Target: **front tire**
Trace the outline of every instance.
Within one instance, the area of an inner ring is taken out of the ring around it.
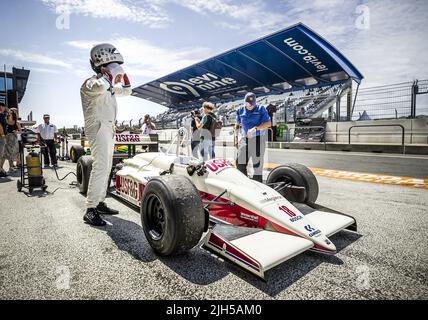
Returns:
[[[191,249],[198,244],[204,231],[205,223],[205,215],[203,206],[199,192],[190,180],[183,176],[174,176],[170,175],[152,179],[146,185],[143,195],[143,200],[141,206],[141,215],[143,230],[150,245],[156,253],[162,256],[169,256],[181,254]]]
[[[318,197],[319,191],[319,186],[317,180],[315,176],[306,166],[300,164],[294,163],[284,165],[277,167],[270,172],[267,179],[266,184],[269,184],[281,182],[290,182],[293,186],[304,187],[306,192],[304,203],[315,203]],[[290,201],[294,201],[292,194],[285,192],[279,192]]]
[[[88,190],[90,174],[91,174],[93,161],[93,157],[89,156],[83,156],[78,159],[76,170],[77,182],[80,194],[86,195]]]

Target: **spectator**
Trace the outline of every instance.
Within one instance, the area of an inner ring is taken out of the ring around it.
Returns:
[[[44,123],[40,124],[37,129],[40,141],[45,143],[46,147],[41,150],[43,150],[44,166],[45,168],[49,168],[51,162],[54,167],[57,167],[57,163],[56,150],[55,142],[57,139],[58,128],[55,125],[50,123],[50,117],[47,113],[43,117]],[[49,159],[50,156],[50,161]]]
[[[5,134],[6,132],[5,146],[3,156],[3,158],[9,162],[9,166],[11,170],[16,170],[16,167],[14,165],[14,160],[16,157],[18,152],[17,135],[21,132],[21,128],[16,112],[12,111],[8,111],[6,118],[6,127]]]
[[[150,114],[149,116],[148,114],[144,116],[143,124],[139,130],[136,131],[139,132],[145,135],[155,134],[156,127],[151,121]]]
[[[268,141],[271,141],[276,142],[277,130],[277,118],[276,114],[277,110],[276,106],[272,104],[271,104],[265,109],[267,109],[269,116],[271,120],[271,126],[272,130],[268,135]]]
[[[4,154],[5,147],[6,141],[6,107],[4,103],[0,103],[0,177],[4,177],[7,176],[6,172],[4,171],[3,166],[5,160],[3,156]]]
[[[197,126],[196,119],[201,120],[200,111],[197,109],[191,113],[192,118],[191,125],[192,134],[191,141],[191,145],[192,153],[193,157],[198,158],[199,158],[199,152],[200,134],[200,130]]]
[[[202,120],[195,118],[197,128],[202,129],[200,133],[200,145],[201,143],[200,151],[204,161],[208,160],[210,158],[215,158],[215,138],[214,129],[215,123],[217,119],[213,112],[214,108],[213,104],[209,102],[204,102],[202,106],[204,113]]]
[[[10,108],[10,111],[12,111],[16,113],[16,117],[18,122],[20,122],[21,119],[19,115],[19,111],[18,108]],[[20,160],[21,162],[19,152],[17,152],[15,160],[18,167],[22,166],[21,165]],[[17,138],[16,145],[17,150],[19,150],[19,141],[21,141],[21,137],[20,134],[17,134]]]
[[[235,128],[234,143],[238,150],[237,161],[236,161],[238,170],[247,175],[247,165],[251,157],[254,170],[253,180],[262,182],[263,174],[263,166],[266,143],[266,129],[271,128],[271,120],[266,109],[263,106],[257,105],[256,96],[254,93],[248,92],[245,97],[245,105],[241,107],[237,110],[237,114]],[[238,143],[238,129],[242,126],[242,138]]]

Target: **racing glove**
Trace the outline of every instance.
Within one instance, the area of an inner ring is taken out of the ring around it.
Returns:
[[[123,75],[123,79],[124,87],[130,87],[131,85],[128,77],[126,73]]]

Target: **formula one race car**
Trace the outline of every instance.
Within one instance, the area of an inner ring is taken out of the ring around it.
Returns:
[[[113,193],[118,198],[139,208],[144,232],[149,243],[156,253],[163,256],[171,256],[190,250],[201,242],[203,248],[242,267],[246,270],[264,279],[267,270],[307,250],[312,250],[329,254],[336,254],[336,246],[327,238],[344,229],[356,231],[356,222],[354,218],[331,210],[327,210],[315,204],[318,194],[318,184],[316,178],[308,168],[299,164],[289,164],[278,167],[271,171],[265,184],[254,181],[237,170],[228,159],[215,159],[203,162],[189,156],[156,152],[147,152],[136,155],[119,165],[115,173],[115,189]]]

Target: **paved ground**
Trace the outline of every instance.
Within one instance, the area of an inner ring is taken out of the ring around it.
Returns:
[[[176,258],[158,258],[151,250],[143,234],[138,213],[113,199],[106,199],[109,205],[121,211],[120,216],[108,217],[109,225],[103,229],[92,228],[82,222],[84,198],[69,183],[75,179],[71,177],[62,182],[57,182],[52,170],[47,170],[48,195],[37,191],[32,195],[16,192],[16,178],[0,179],[0,299],[58,298],[107,299],[346,299],[428,299],[428,228],[428,191],[426,190],[319,177],[320,191],[319,203],[355,216],[359,226],[359,235],[343,231],[331,238],[340,251],[335,257],[308,252],[282,264],[268,272],[269,281],[265,283],[227,263],[214,258],[202,249],[196,248],[184,256]],[[333,156],[332,168],[343,170],[352,165],[354,170],[390,174],[428,178],[426,159],[412,160],[389,158],[394,163],[381,166],[384,160],[352,157],[348,154]],[[293,159],[311,166],[324,167],[330,162],[313,163],[319,156],[310,151],[282,151],[272,161]],[[75,168],[73,164],[61,163],[60,176]],[[360,161],[377,161],[377,169],[370,164],[366,166]]]

